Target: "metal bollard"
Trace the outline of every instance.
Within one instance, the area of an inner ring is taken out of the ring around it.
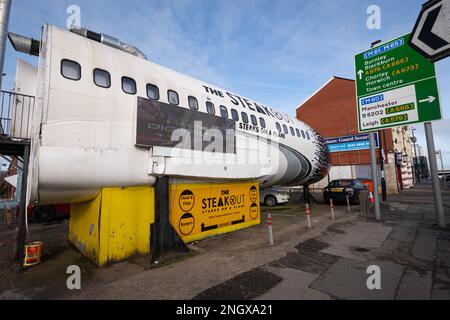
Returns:
[[[347,213],[350,213],[351,211],[350,202],[348,194],[346,197],[347,203]]]
[[[310,213],[310,209],[309,204],[306,204],[306,210],[307,224],[308,228],[310,228],[311,230],[312,227]]]
[[[268,219],[267,221],[268,225],[269,241],[269,245],[273,246],[274,244],[273,236],[272,223],[272,218],[270,212],[268,215]]]
[[[333,201],[334,200],[330,199],[330,203],[331,217],[332,220],[335,220],[334,208]]]

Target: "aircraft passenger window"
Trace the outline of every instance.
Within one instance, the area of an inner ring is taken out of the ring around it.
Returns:
[[[307,130],[306,135],[308,140],[312,139],[310,137],[310,136],[309,132]]]
[[[245,112],[241,112],[242,120],[243,122],[247,124],[248,122],[249,124],[249,119],[247,114]]]
[[[283,130],[286,135],[287,133],[288,135],[289,131],[286,125],[283,125]]]
[[[198,104],[198,100],[194,97],[193,96],[189,96],[188,98],[188,102],[190,109],[194,110],[198,110],[199,108]]]
[[[228,117],[228,111],[226,107],[221,105],[220,108],[220,113],[222,117],[227,119]]]
[[[263,129],[266,128],[266,124],[264,118],[261,117],[259,118],[260,124]]]
[[[179,105],[179,98],[178,93],[172,90],[168,90],[168,100],[170,104],[175,105]]]
[[[233,109],[231,109],[231,111],[232,119],[236,121],[239,121],[239,115],[237,110]]]
[[[290,127],[290,131],[292,136],[295,136],[295,132],[293,127]]]
[[[122,88],[125,93],[133,95],[137,93],[137,89],[135,80],[131,78],[127,77],[122,77]]]
[[[209,101],[207,101],[206,104],[207,112],[210,114],[215,115],[215,107],[213,103]]]
[[[159,89],[156,85],[151,84],[147,84],[147,95],[149,99],[154,100],[159,100],[160,96]]]
[[[80,64],[76,62],[71,60],[63,59],[61,62],[61,74],[66,78],[70,80],[74,80],[77,81],[81,79],[81,66]]]
[[[251,121],[254,126],[257,126],[258,125],[257,118],[253,115],[251,115]]]
[[[303,139],[306,139],[306,136],[304,131],[302,130],[301,129],[301,134]]]
[[[96,68],[94,71],[93,76],[94,74],[94,83],[98,86],[104,88],[109,88],[111,85],[111,77],[109,72],[108,71]]]
[[[294,129],[296,130],[296,133],[298,137],[301,137],[301,134],[298,128]]]
[[[276,122],[276,126],[278,131],[281,132],[282,132],[281,126],[280,123]]]

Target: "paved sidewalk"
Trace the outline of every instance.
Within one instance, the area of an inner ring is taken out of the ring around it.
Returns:
[[[297,203],[293,203],[275,208],[262,208],[262,224],[254,227],[200,241],[190,246],[192,253],[186,256],[182,256],[168,264],[161,263],[156,266],[150,266],[148,257],[138,257],[100,269],[94,266],[77,252],[67,241],[67,222],[44,225],[31,225],[33,237],[44,240],[45,255],[41,264],[23,272],[17,272],[9,261],[8,254],[11,250],[11,243],[6,247],[0,248],[0,299],[156,299],[190,299],[207,289],[260,266],[283,257],[288,252],[294,250],[298,243],[319,235],[332,223],[355,220],[358,213],[357,208],[353,208],[353,214],[346,214],[346,207],[336,207],[336,221],[330,219],[329,207],[322,205],[312,207],[313,230],[308,230],[306,226],[305,205]],[[76,264],[82,268],[82,291],[68,291],[66,285],[67,276],[66,267]],[[268,246],[267,211],[272,212],[275,246]],[[5,230],[1,239],[9,240],[13,239],[13,230]],[[264,284],[262,292],[275,283],[269,281]]]
[[[419,185],[414,189],[406,190],[400,195],[390,197],[391,203],[382,206],[382,222],[376,222],[370,217],[361,217],[356,220],[339,223],[329,226],[324,234],[298,244],[295,251],[291,251],[285,256],[209,289],[196,296],[197,299],[385,299],[411,300],[424,299],[450,299],[450,229],[439,229],[436,224],[431,185]],[[367,268],[373,265],[379,266],[381,270],[381,290],[369,290],[366,284],[368,277]],[[253,290],[254,283],[248,279],[268,278],[274,284],[264,290],[259,287]],[[444,196],[447,223],[450,222],[450,193],[445,191]]]

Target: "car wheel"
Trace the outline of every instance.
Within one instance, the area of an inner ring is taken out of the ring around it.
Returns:
[[[278,203],[276,197],[272,195],[267,195],[269,196],[266,196],[264,201],[265,205],[269,207],[273,207],[277,205]]]
[[[52,206],[38,206],[32,209],[31,218],[32,221],[38,223],[48,222],[52,220],[55,214],[54,209]]]

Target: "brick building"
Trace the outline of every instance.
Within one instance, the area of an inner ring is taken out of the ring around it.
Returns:
[[[298,119],[312,126],[325,138],[331,138],[358,135],[358,131],[355,83],[354,80],[337,77],[333,77],[322,87],[308,99],[298,107],[296,114]],[[385,174],[388,192],[395,193],[404,187],[412,186],[412,177],[411,166],[414,155],[410,139],[409,127],[398,127],[400,128],[380,130],[379,134],[381,149],[377,149],[377,163],[380,164],[380,158],[382,154],[385,165]],[[323,187],[330,180],[342,178],[371,178],[370,163],[370,151],[366,150],[332,152],[332,169],[329,176],[314,187]]]

